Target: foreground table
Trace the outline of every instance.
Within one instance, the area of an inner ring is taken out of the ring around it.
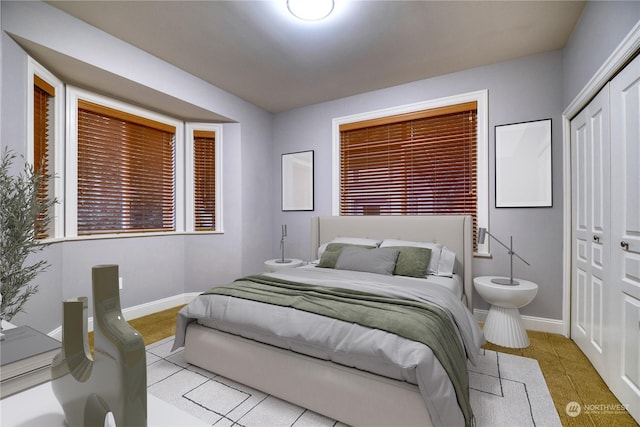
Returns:
[[[0,400],[0,426],[5,427],[66,427],[65,418],[62,408],[55,397],[50,382],[48,382]],[[167,403],[148,393],[147,400],[147,410],[148,414],[147,423],[148,427],[200,427],[209,426],[205,422]]]

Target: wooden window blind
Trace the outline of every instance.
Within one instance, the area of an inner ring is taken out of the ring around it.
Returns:
[[[201,131],[195,130],[194,135],[194,201],[195,229],[199,231],[216,230],[215,214],[216,206],[215,152],[216,140],[214,131]]]
[[[50,175],[50,163],[51,161],[49,153],[50,149],[51,115],[51,100],[55,95],[55,91],[54,87],[36,75],[34,75],[34,150],[34,171],[44,175]],[[50,212],[43,212],[36,221],[35,230],[35,236],[40,239],[49,237],[46,219]],[[50,191],[50,183],[48,179],[43,179],[40,184],[38,192],[38,197],[42,200],[46,199]]]
[[[175,231],[175,127],[82,100],[78,100],[78,189],[77,230],[79,235],[106,233],[118,233],[168,231]]]
[[[340,125],[340,215],[451,215],[455,214],[472,215],[476,230],[477,184],[477,102],[471,102],[446,107]]]

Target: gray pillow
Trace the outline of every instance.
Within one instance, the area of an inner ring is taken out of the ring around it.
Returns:
[[[374,248],[373,247],[361,245],[356,245],[349,243],[331,243],[327,245],[327,246],[321,257],[317,267],[328,268],[335,268],[337,260],[340,255],[343,248],[348,246],[352,247],[356,247],[364,249]]]
[[[340,269],[368,272],[386,275],[392,275],[395,268],[397,258],[400,250],[392,248],[379,248],[369,249],[357,247],[343,247],[334,267]]]
[[[417,247],[404,246],[400,247],[389,247],[400,251],[396,263],[394,271],[394,275],[422,278],[426,277],[431,257],[431,249],[422,247]]]

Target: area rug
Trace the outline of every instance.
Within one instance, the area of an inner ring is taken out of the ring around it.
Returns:
[[[282,426],[301,427],[347,427],[341,423],[187,363],[184,359],[182,349],[171,353],[172,337],[147,346],[147,381],[149,393],[212,425],[219,427],[231,426],[246,427]],[[469,365],[471,402],[478,427],[560,427],[561,423],[538,364],[537,360],[485,350],[476,366]]]

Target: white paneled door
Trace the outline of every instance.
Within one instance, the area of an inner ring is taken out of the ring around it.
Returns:
[[[598,372],[604,377],[606,367],[603,347],[606,331],[606,307],[608,302],[607,291],[609,284],[606,279],[605,267],[609,262],[608,258],[610,243],[610,190],[610,177],[609,89],[607,85],[582,112],[571,121],[572,189],[572,307],[571,337],[591,361]]]
[[[611,278],[614,291],[610,309],[614,316],[611,327],[612,347],[618,350],[610,363],[617,368],[611,384],[612,390],[636,420],[640,420],[640,57],[637,57],[611,81],[610,88],[611,104],[611,179],[614,186],[611,192],[612,223],[611,251],[612,271]]]

